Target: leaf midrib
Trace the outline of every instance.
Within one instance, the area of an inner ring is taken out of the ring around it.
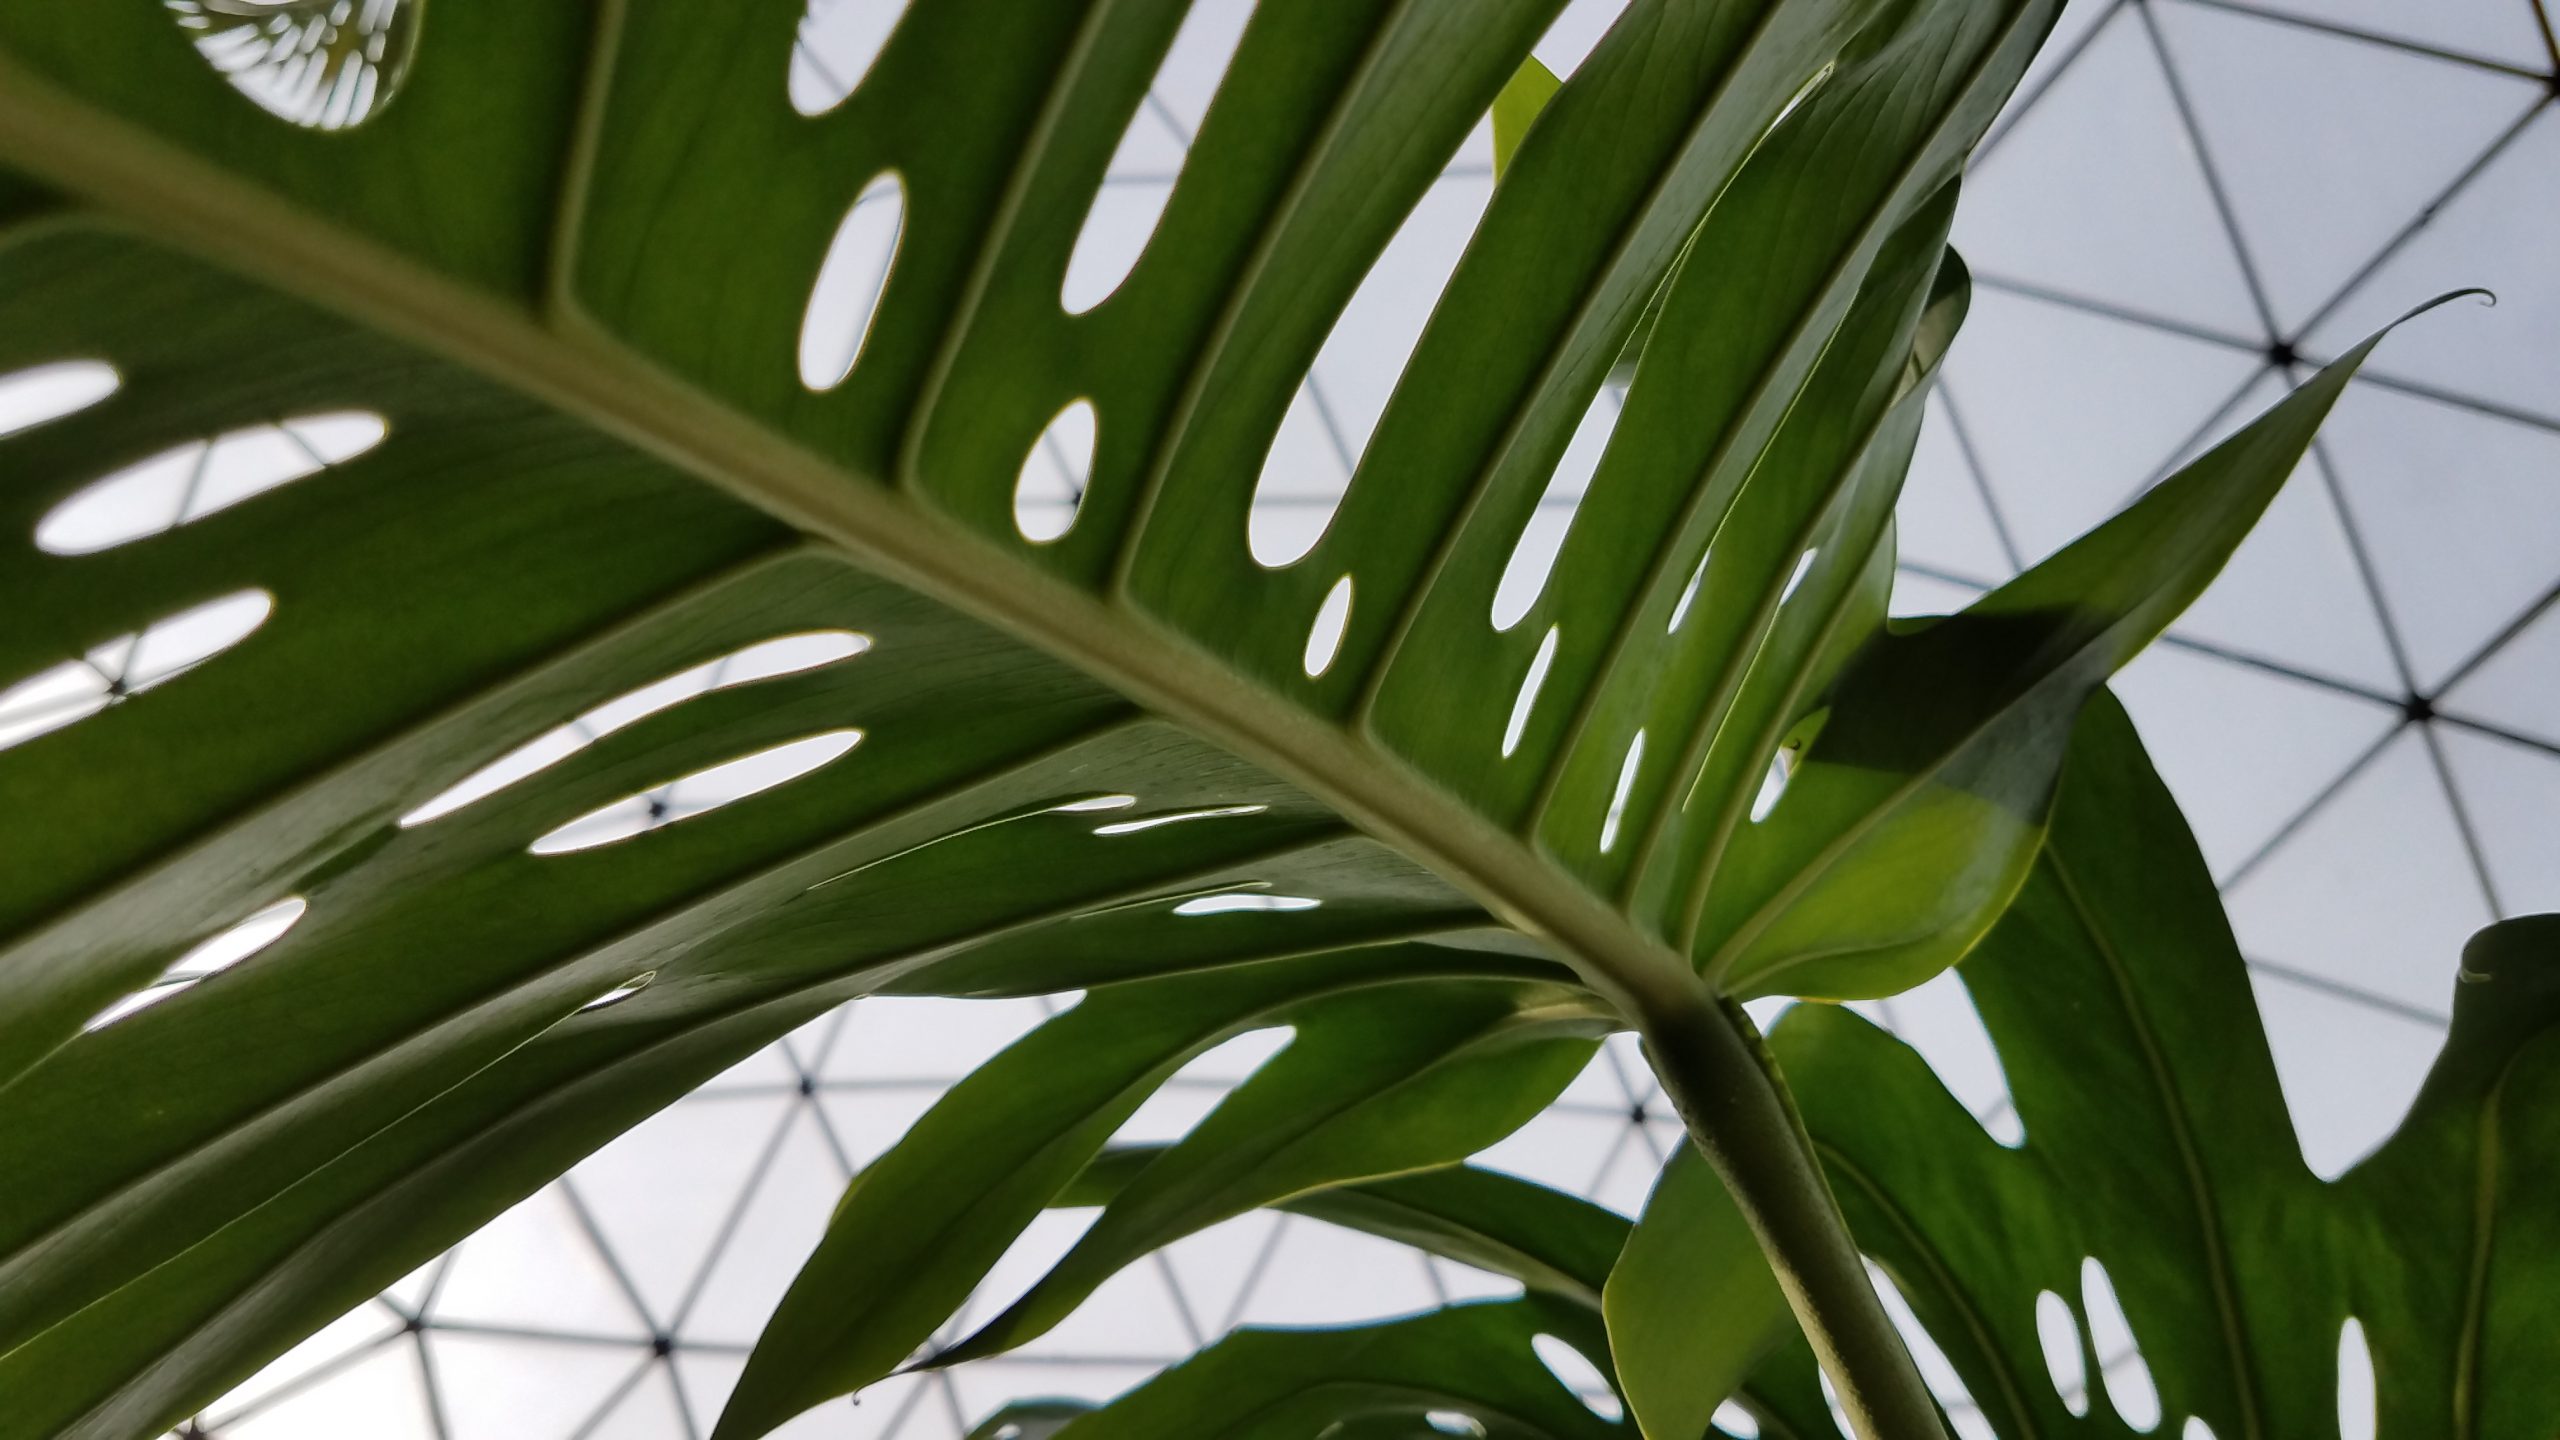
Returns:
[[[2085,898],[2059,846],[2047,846],[2044,857],[2075,918],[2111,980],[2178,1149],[2180,1165],[2206,1252],[2206,1268],[2211,1279],[2220,1331],[2230,1355],[2245,1438],[2256,1440],[2265,1433],[2263,1402],[2258,1394],[2250,1349],[2237,1307],[2236,1289],[2227,1242],[2191,1122],[2163,1054],[2155,1027],[2133,991],[2126,961]]]
[[[1336,1123],[1388,1102],[1463,1061],[1480,1057],[1499,1046],[1550,1037],[1542,1032],[1570,1035],[1572,1017],[1558,1017],[1553,1006],[1503,1011],[1381,1087],[1344,1096],[1319,1109],[1298,1111],[1270,1144],[1220,1157],[1216,1169],[1225,1173],[1195,1196],[1187,1209],[1217,1209],[1259,1172],[1283,1166],[1291,1153]],[[1032,1302],[1055,1290],[1058,1279],[1080,1255],[1096,1255],[1110,1266],[1103,1278],[1141,1257],[1145,1251],[1115,1254],[1112,1246],[1089,1248],[1081,1242],[1021,1298],[950,1350],[949,1361],[1000,1353],[1033,1337],[1019,1334],[1023,1323],[1039,1323],[1040,1314]],[[1424,1165],[1390,1173],[1359,1176],[1358,1180],[1373,1181],[1440,1167]],[[1304,1187],[1263,1204],[1275,1207],[1326,1186]],[[1161,1207],[1167,1199],[1180,1199],[1178,1193],[1140,1196],[1142,1201]],[[985,1336],[996,1335],[996,1349],[979,1351],[972,1347]],[[1005,1323],[1028,1310],[1029,1322]],[[1065,1317],[1051,1316],[1041,1334]],[[1087,1275],[1071,1275],[1068,1284],[1081,1284]],[[936,1355],[934,1364],[946,1363],[946,1356]]]
[[[85,104],[0,54],[0,154],[34,176],[148,224],[149,235],[186,235],[206,259],[425,348],[592,425],[843,551],[867,569],[1013,634],[1283,778],[1473,896],[1504,921],[1551,942],[1583,978],[1629,1016],[1664,1016],[1688,1010],[1701,983],[1675,950],[1636,929],[1603,900],[1389,756],[1296,706],[1280,705],[1171,631],[1024,562],[993,542],[868,477],[831,463],[616,345],[581,315],[563,313],[559,330],[368,238],[328,226],[123,119]]]
[[[2023,1440],[2035,1440],[2041,1433],[2024,1401],[2018,1380],[1982,1314],[1970,1299],[1939,1249],[1877,1181],[1848,1154],[1834,1145],[1815,1140],[1814,1147],[1827,1171],[1852,1181],[1893,1224],[1911,1250],[1930,1270],[1930,1278],[1947,1304],[1959,1311],[1975,1344],[2001,1386],[2008,1410]]]

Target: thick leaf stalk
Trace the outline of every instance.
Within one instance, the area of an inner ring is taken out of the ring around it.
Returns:
[[[1859,1440],[1944,1440],[1940,1410],[1868,1279],[1862,1258],[1788,1094],[1739,1007],[1709,1001],[1701,990],[1699,1003],[1685,1013],[1655,1018],[1644,1030],[1650,1061],[1694,1142],[1722,1178],[1769,1259],[1779,1285],[1837,1394],[1841,1408]]]

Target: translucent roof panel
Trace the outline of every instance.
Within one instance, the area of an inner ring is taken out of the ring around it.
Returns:
[[[2447,307],[2397,335],[2346,395],[2322,441],[2215,591],[2119,684],[2225,887],[2309,1163],[2334,1175],[2394,1125],[2441,1037],[2456,945],[2491,917],[2560,907],[2560,177],[2560,60],[2536,0],[2072,0],[2053,42],[1975,163],[1956,234],[1977,275],[1977,304],[1932,405],[1902,509],[1899,611],[1944,611],[2058,547],[2377,325],[2448,287],[2490,286],[2500,303]],[[357,1434],[443,1440],[688,1440],[706,1434],[757,1330],[854,1170],[887,1147],[950,1082],[1047,1013],[1045,1003],[872,1000],[823,1017],[640,1127],[208,1410],[190,1433],[241,1440]],[[1501,1290],[1503,1282],[1302,1219],[1256,1214],[1199,1234],[1115,1280],[1077,1316],[1018,1355],[891,1383],[798,1421],[790,1436],[953,1440],[1008,1397],[1113,1394],[1239,1321],[1348,1321]],[[1319,534],[1492,181],[1482,132],[1461,149],[1322,350],[1265,479],[1257,543],[1292,554]],[[1631,1210],[1680,1133],[1630,1044],[1612,1044],[1552,1110],[1482,1160]],[[1069,276],[1068,307],[1092,304],[1141,249],[1220,77],[1241,0],[1201,0],[1213,14],[1168,63],[1110,178],[1090,272]],[[1957,976],[1866,1011],[1914,1040],[1997,1137],[2013,1142],[2016,1124]],[[803,110],[825,110],[852,84],[899,8],[888,0],[812,0],[789,92]],[[1150,1139],[1179,1134],[1271,1044],[1252,1036],[1191,1066],[1132,1125]],[[1027,1237],[971,1308],[988,1315],[1091,1217],[1059,1211]],[[1536,53],[1569,73],[1623,1],[1572,0]],[[1524,588],[1570,522],[1579,486],[1559,483],[1524,549]],[[1048,502],[1071,524],[1075,475]]]

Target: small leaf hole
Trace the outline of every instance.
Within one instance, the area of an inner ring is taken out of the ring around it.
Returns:
[[[580,1006],[579,1013],[597,1011],[620,1003],[636,995],[655,980],[657,972],[652,970],[643,972],[611,988]]]
[[[810,391],[825,392],[842,383],[856,366],[893,273],[903,230],[904,190],[896,172],[883,172],[865,183],[837,229],[815,279],[803,320],[798,353],[799,376]]]
[[[2101,1379],[2109,1402],[2120,1419],[2137,1432],[2148,1433],[2157,1428],[2163,1417],[2158,1392],[2139,1344],[2125,1316],[2110,1275],[2095,1257],[2085,1257],[2082,1266],[2082,1313],[2087,1316],[2093,1348],[2099,1358]]]
[[[1535,1355],[1558,1382],[1601,1419],[1614,1423],[1623,1417],[1623,1405],[1598,1367],[1571,1344],[1553,1335],[1539,1334],[1533,1338],[1532,1345]]]
[[[1302,667],[1309,678],[1319,677],[1328,670],[1339,653],[1347,631],[1353,598],[1353,578],[1346,573],[1332,586],[1321,603],[1311,624],[1302,659]]]
[[[787,95],[796,112],[815,117],[842,103],[857,88],[887,44],[908,7],[908,0],[811,0],[794,34],[787,77]]]
[[[1638,729],[1626,751],[1611,800],[1604,816],[1599,838],[1599,850],[1606,854],[1614,848],[1633,788],[1640,771],[1647,737],[1645,729]]]
[[[68,556],[96,553],[177,528],[362,455],[382,442],[388,425],[372,412],[351,411],[316,414],[233,431],[172,449],[104,477],[58,504],[36,525],[36,546],[49,553]]]
[[[1318,898],[1245,891],[1220,893],[1196,897],[1176,904],[1172,909],[1174,916],[1195,917],[1234,913],[1283,913],[1309,911],[1318,908],[1322,903]]]
[[[746,755],[601,807],[548,831],[528,847],[532,854],[551,855],[582,851],[615,843],[713,811],[811,773],[853,749],[864,736],[859,729],[843,729],[818,734]]]
[[[1796,594],[1810,570],[1818,554],[1817,550],[1809,549],[1801,554],[1782,589],[1779,602],[1782,606]]]
[[[1749,819],[1754,825],[1766,821],[1783,800],[1806,754],[1828,717],[1828,711],[1823,709],[1798,723],[1773,755],[1749,810]]]
[[[1135,796],[1123,793],[1110,793],[1085,797],[1049,806],[1045,813],[1086,813],[1119,811],[1131,808],[1138,802]]]
[[[407,829],[450,814],[569,757],[604,736],[704,693],[838,663],[867,652],[873,644],[869,636],[844,629],[790,634],[754,644],[671,675],[596,706],[482,766],[401,817],[398,825]]]
[[[87,1022],[83,1029],[93,1032],[170,997],[274,945],[304,917],[308,903],[297,895],[265,906],[237,923],[190,948],[148,986],[120,1000]]]
[[[1500,753],[1506,759],[1515,753],[1525,734],[1525,730],[1559,646],[1561,626],[1550,626],[1524,674],[1513,704],[1501,742]]]
[[[1247,804],[1198,808],[1142,817],[1098,826],[1093,833],[1099,836],[1115,836],[1145,832],[1165,826],[1219,818],[1242,817],[1265,813],[1269,807],[1259,804]]]
[[[114,394],[120,387],[120,377],[112,366],[96,360],[71,360],[36,366],[0,376],[0,438],[58,420],[96,404]]]
[[[265,622],[274,609],[273,597],[263,590],[245,590],[196,606],[90,649],[80,658],[60,664],[0,691],[0,751],[80,721],[166,683],[244,641]]]
[[[1711,548],[1703,553],[1677,600],[1666,626],[1666,634],[1678,631],[1687,617],[1699,593],[1713,553]]]
[[[1013,516],[1018,533],[1037,545],[1058,540],[1072,529],[1091,476],[1099,426],[1093,405],[1081,398],[1067,405],[1047,424],[1026,455],[1018,474],[1013,500]]]
[[[2035,1303],[2036,1326],[2050,1381],[2064,1404],[2074,1417],[2085,1417],[2088,1411],[2088,1384],[2080,1326],[2067,1300],[2049,1289],[2038,1293]]]
[[[2375,1440],[2378,1421],[2376,1372],[2361,1320],[2351,1316],[2342,1325],[2338,1346],[2336,1406],[2341,1440]]]

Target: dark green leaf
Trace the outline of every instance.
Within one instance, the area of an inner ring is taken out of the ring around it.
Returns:
[[[1008,1405],[987,1418],[971,1431],[966,1440],[1053,1440],[1069,1425],[1098,1407],[1088,1402],[1069,1400],[1031,1400]]]
[[[1627,1405],[1648,1440],[1692,1440],[1708,1431],[1709,1419],[1768,1350],[1793,1333],[1787,1303],[1749,1228],[1722,1182],[1694,1149],[1684,1145],[1665,1167],[1608,1283],[1605,1302],[1609,1343]]]
[[[1233,1034],[1258,1025],[1290,1023],[1309,1002],[1345,991],[1333,1006],[1362,1002],[1392,1012],[1439,1007],[1445,997],[1507,1019],[1518,1013],[1511,993],[1499,987],[1448,982],[1375,986],[1440,965],[1443,975],[1482,967],[1488,957],[1415,946],[1410,953],[1359,951],[1101,990],[1017,1042],[949,1091],[894,1147],[855,1178],[822,1241],[776,1310],[721,1421],[720,1435],[759,1435],[824,1399],[854,1391],[887,1375],[914,1353],[989,1271],[1024,1227],[1068,1184],[1143,1101],[1184,1062]]]
[[[2110,1277],[2162,1410],[2157,1432],[2175,1435],[2192,1415],[2223,1437],[2334,1434],[2341,1325],[2355,1316],[2374,1356],[2383,1438],[2541,1435],[2560,1406],[2552,1369],[2535,1361],[2560,1321],[2560,1230],[2553,1221],[2560,1148],[2560,916],[2512,921],[2481,933],[2447,976],[2455,1017],[2444,1051],[2405,1120],[2380,1149],[2333,1184],[2318,1181],[2301,1162],[2248,981],[2206,867],[2120,709],[2094,705],[2075,742],[2051,839],[2017,903],[1962,971],[1998,1050],[2027,1140],[2017,1151],[2001,1148],[1935,1082],[1917,1056],[1843,1009],[1798,1006],[1773,1037],[1861,1242],[1891,1272],[2002,1437],[2077,1432],[2037,1342],[2036,1295],[2052,1290],[2084,1317],[2083,1268],[2093,1259]],[[2093,1386],[2088,1433],[2130,1430],[2109,1386]]]
[[[1363,1440],[1428,1433],[1376,1422],[1393,1416],[1420,1417],[1436,1412],[1467,1416],[1495,1440],[1600,1440],[1621,1434],[1549,1373],[1533,1346],[1541,1335],[1571,1344],[1605,1372],[1605,1352],[1596,1347],[1596,1325],[1583,1313],[1547,1300],[1527,1300],[1454,1306],[1408,1320],[1341,1329],[1243,1329],[1060,1432],[1061,1440],[1302,1440],[1349,1421]]]
[[[1465,1166],[1450,1166],[1309,1191],[1274,1203],[1272,1207],[1389,1239],[1518,1281],[1529,1288],[1599,1310],[1602,1288],[1626,1238],[1629,1226],[1622,1217],[1578,1197],[1502,1173]],[[1054,1203],[1063,1206],[1106,1205],[1165,1149],[1160,1145],[1105,1150]]]
[[[1545,1108],[1587,1063],[1605,1024],[1560,994],[1505,986],[1444,984],[1333,996],[1292,1011],[1293,1040],[1125,1186],[1068,1253],[1017,1302],[934,1361],[947,1364],[1019,1345],[1051,1328],[1106,1279],[1131,1261],[1219,1220],[1320,1187],[1450,1164],[1506,1135]]]
[[[2043,835],[2057,768],[2083,701],[2201,593],[2293,471],[2337,396],[2382,337],[2379,333],[2333,362],[2294,394],[2078,541],[1952,618],[1880,639],[1842,678],[1795,774],[1767,820],[1743,828],[1716,873],[1699,947],[1708,978],[1735,994],[1782,993],[1847,998],[1894,994],[1953,964],[2022,884]]]
[[[221,595],[272,598],[254,635],[176,676],[100,677],[99,712],[0,750],[0,1436],[152,1434],[680,1092],[827,1006],[860,993],[1029,994],[1229,971],[1241,994],[1298,964],[1582,985],[1635,1018],[1694,991],[1693,950],[1733,985],[1870,986],[1960,952],[2029,827],[1841,829],[1788,818],[1718,866],[1680,817],[1695,793],[1721,825],[1880,621],[1886,526],[1922,384],[1961,300],[1941,247],[1954,176],[2052,25],[2057,0],[1636,0],[1521,140],[1330,527],[1304,561],[1265,567],[1245,545],[1253,479],[1309,363],[1405,214],[1514,78],[1560,0],[1381,0],[1258,8],[1145,255],[1108,300],[1069,315],[1061,279],[1112,152],[1187,9],[1181,2],[916,4],[841,105],[795,115],[781,81],[804,0],[587,7],[413,0],[313,40],[319,64],[381,85],[369,112],[256,101],[177,9],[142,2],[0,9],[0,374],[72,358],[111,362],[123,388],[91,409],[0,438],[0,528],[23,538],[103,476],[214,435],[334,411],[379,414],[381,444],[291,484],[92,554],[0,546],[0,688],[17,686]],[[555,765],[424,824],[400,823],[453,783],[581,715],[760,641],[820,629],[868,636],[861,658],[720,688],[618,725]],[[1644,329],[1627,413],[1528,623],[1493,631],[1491,592],[1579,417]],[[892,173],[903,188],[896,256],[842,378],[794,373],[813,280],[853,196]],[[1193,1176],[1140,1231],[1457,1147],[1459,1129],[1320,1144]],[[1855,672],[1791,810],[1829,816],[1877,747],[1841,741],[1946,691],[1934,664],[1876,661]],[[979,1190],[982,1249],[1102,1142],[1122,1092],[1099,1081]],[[1079,399],[1100,417],[1089,483],[1066,536],[1029,542],[1011,500],[1043,427]],[[2154,630],[2185,590],[2128,598],[2106,566],[2061,566],[1955,636],[2003,638],[2115,605]],[[83,1029],[210,935],[291,896],[309,913],[273,947],[141,1014]],[[670,817],[678,782],[747,755],[816,738],[836,760],[734,806]],[[2009,740],[1965,754],[1953,793],[2040,796],[2056,753]],[[1078,1052],[1136,1088],[1192,1042],[1135,1021]],[[847,1374],[871,1374],[975,1258],[883,1309]],[[1557,659],[1515,755],[1502,754],[1504,705],[1547,633]],[[572,854],[529,847],[622,801],[648,832]],[[820,1278],[790,1313],[816,1356],[852,1321]],[[1304,664],[1318,603],[1347,584],[1354,603],[1330,663]],[[1717,623],[1666,624],[1712,541]],[[1785,966],[1852,948],[1887,956],[1847,980]],[[1796,606],[1768,612],[1807,536],[1820,551]],[[299,0],[266,19],[339,26]]]

